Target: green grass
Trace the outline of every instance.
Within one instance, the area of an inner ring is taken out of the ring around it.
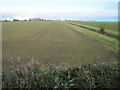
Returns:
[[[105,29],[115,32],[118,32],[118,22],[109,22],[105,21],[107,22],[103,21],[71,21],[79,24],[86,25],[92,27],[100,28],[101,25],[104,25],[105,27]]]
[[[51,64],[57,66],[61,66],[70,67],[76,65],[80,65],[84,63],[92,63],[96,62],[100,63],[105,62],[112,62],[117,61],[117,52],[112,51],[110,48],[103,43],[101,43],[85,35],[61,22],[53,21],[48,21],[44,22],[3,22],[3,68],[6,68],[12,65],[7,61],[11,58],[13,58],[13,60],[17,60],[17,58],[20,58],[22,61],[22,65],[26,64],[26,63],[30,62],[30,60],[34,58],[35,60],[37,59],[41,65],[46,66],[49,64]]]
[[[101,24],[99,25],[99,28],[96,27],[94,26],[94,27],[92,26],[92,27],[88,25],[83,25],[83,24],[80,24],[80,22],[77,21],[75,22],[76,21],[66,22],[76,26],[75,25],[81,27],[81,28],[85,28],[85,29],[91,30],[91,31],[94,31],[94,32],[99,32],[101,27],[104,27],[105,28],[105,31],[106,33],[103,35],[109,36],[116,39],[118,39],[118,32],[115,31],[113,30],[107,30],[105,25],[104,25],[104,22],[101,22]],[[89,21],[88,22],[90,23]],[[115,22],[115,23],[117,23]],[[102,26],[100,27],[100,26]],[[92,22],[91,22],[92,23]],[[97,23],[97,22],[96,22]],[[117,27],[117,26],[116,27]]]
[[[74,24],[70,24],[72,23],[68,24],[70,27],[78,31],[91,38],[95,40],[103,43],[107,45],[109,48],[110,49],[116,52],[118,52],[118,40],[114,38],[110,37],[106,35],[100,34],[101,33],[94,32],[88,29],[80,27]]]

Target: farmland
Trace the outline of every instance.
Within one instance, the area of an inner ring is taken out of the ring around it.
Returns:
[[[100,28],[101,25],[104,25],[105,29],[116,32],[118,32],[118,22],[114,22],[102,21],[71,21],[79,24],[81,24],[93,27]]]
[[[112,62],[117,61],[117,52],[112,51],[108,46],[103,43],[97,41],[93,39],[70,27],[64,23],[59,21],[47,21],[43,22],[4,22],[3,25],[3,68],[10,66],[10,63],[7,61],[11,58],[15,60],[21,59],[22,64],[26,64],[30,62],[33,59],[38,61],[41,65],[45,66],[49,64],[57,66],[63,66],[67,67],[71,66],[80,65],[84,63],[99,63]],[[117,29],[114,30],[117,31]]]

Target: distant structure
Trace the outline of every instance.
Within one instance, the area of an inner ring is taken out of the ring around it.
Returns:
[[[38,18],[30,18],[29,21],[46,21],[44,19]]]
[[[50,16],[50,20],[53,20],[53,18],[51,14]]]

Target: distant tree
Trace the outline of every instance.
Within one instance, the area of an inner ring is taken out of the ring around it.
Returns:
[[[17,19],[13,19],[13,21],[20,21]]]
[[[26,19],[23,21],[28,21]]]
[[[100,28],[98,32],[102,34],[103,34],[107,33],[105,31],[105,24],[102,24],[98,27]]]

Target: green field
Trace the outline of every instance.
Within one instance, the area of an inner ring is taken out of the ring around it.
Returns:
[[[105,28],[106,29],[111,31],[118,32],[118,22],[114,22],[100,21],[71,21],[79,24],[90,26],[93,27],[100,28],[100,27],[102,24]]]
[[[44,66],[50,64],[57,66],[71,66],[80,65],[84,63],[94,63],[110,62],[117,61],[117,52],[115,52],[110,49],[103,43],[101,43],[95,40],[70,27],[64,23],[59,21],[46,21],[42,22],[4,22],[3,25],[3,68],[5,68],[10,65],[8,62],[8,60],[11,56],[14,60],[18,60],[18,56],[21,60],[22,64],[26,64],[30,62],[32,59],[37,60]]]

